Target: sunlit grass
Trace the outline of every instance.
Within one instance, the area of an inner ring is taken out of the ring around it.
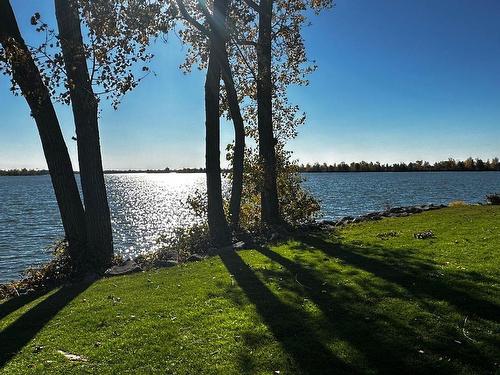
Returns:
[[[500,208],[492,206],[468,206],[440,210],[412,216],[354,225],[332,234],[306,235],[275,247],[230,253],[201,262],[140,274],[102,280],[88,286],[58,291],[20,307],[8,302],[0,306],[0,340],[5,373],[98,373],[254,374],[339,373],[419,373],[493,373],[499,370],[498,350],[500,327]],[[414,239],[413,233],[431,229],[436,237],[425,240]],[[58,350],[79,355],[86,361],[69,361]]]

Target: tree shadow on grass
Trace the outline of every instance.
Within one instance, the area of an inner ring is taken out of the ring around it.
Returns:
[[[252,304],[254,304],[258,313],[264,322],[282,346],[285,352],[289,354],[302,373],[311,374],[330,374],[353,373],[352,368],[338,358],[314,335],[314,330],[307,323],[307,314],[291,306],[280,301],[255,274],[252,270],[240,257],[236,252],[225,252],[219,256],[227,269],[244,292]]]
[[[429,332],[422,332],[422,326],[417,322],[407,322],[399,320],[374,308],[374,305],[370,303],[370,299],[389,296],[403,300],[407,299],[400,289],[362,279],[364,283],[360,285],[371,298],[364,298],[355,289],[331,284],[338,276],[334,276],[325,283],[324,274],[287,258],[268,248],[259,248],[259,252],[285,269],[290,275],[281,285],[296,295],[303,295],[315,303],[330,323],[330,327],[324,326],[325,329],[331,328],[331,334],[351,344],[365,360],[361,363],[355,363],[360,371],[380,371],[380,373],[407,373],[411,367],[411,373],[454,373],[461,369],[460,361],[481,370],[491,370],[492,361],[474,346],[468,345],[457,345],[454,341],[456,332],[436,331],[436,326]],[[446,353],[447,358],[454,358],[453,362],[444,361],[427,354],[424,356],[418,353],[422,348],[433,353]],[[266,278],[285,279],[282,271],[265,269],[260,271]]]
[[[11,298],[1,304],[0,305],[0,320],[11,314],[13,312],[30,303],[45,294],[51,291],[50,290],[46,290],[42,292],[36,292],[25,295],[22,295],[17,297]]]
[[[500,323],[500,306],[492,302],[473,295],[474,291],[466,290],[460,286],[468,281],[477,280],[478,275],[465,272],[458,274],[448,274],[453,279],[445,281],[439,277],[432,277],[439,269],[436,264],[429,260],[423,260],[413,255],[411,251],[400,251],[396,252],[378,247],[360,247],[327,241],[320,236],[309,235],[299,238],[303,243],[319,250],[331,257],[337,258],[350,265],[370,273],[389,282],[397,284],[405,288],[418,298],[428,297],[433,299],[445,301],[453,305],[464,314],[498,323]],[[383,254],[384,260],[375,256]],[[305,251],[306,247],[298,246]]]
[[[1,346],[0,357],[0,369],[4,367],[18,352],[34,338],[53,317],[75,298],[89,287],[94,282],[82,282],[64,286],[30,309],[10,325],[0,332],[0,342]]]

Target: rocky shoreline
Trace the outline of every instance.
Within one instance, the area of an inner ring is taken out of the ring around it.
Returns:
[[[403,217],[428,211],[441,209],[449,206],[443,204],[439,205],[430,204],[428,205],[421,205],[397,207],[392,208],[382,211],[372,212],[355,217],[351,216],[347,216],[337,220],[320,220],[315,223],[315,226],[326,229],[344,226],[350,224],[379,220],[384,218],[399,217]]]

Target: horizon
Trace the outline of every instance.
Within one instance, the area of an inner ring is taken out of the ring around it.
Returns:
[[[298,168],[321,166],[326,166],[331,167],[345,165],[360,164],[364,163],[372,165],[379,165],[383,167],[393,167],[399,165],[406,165],[415,164],[419,162],[433,166],[439,163],[444,163],[448,161],[452,161],[456,163],[462,163],[467,160],[480,161],[487,163],[489,163],[495,160],[498,161],[499,156],[495,156],[485,159],[470,156],[464,159],[459,159],[449,158],[442,160],[431,161],[427,160],[418,160],[404,161],[392,163],[385,163],[378,161],[371,161],[361,160],[349,162],[342,161],[331,163],[324,162],[298,163]],[[118,172],[143,172],[170,173],[183,172],[189,170],[193,170],[193,173],[204,173],[205,167],[187,167],[171,168],[167,166],[162,168],[141,168],[103,169],[103,173]],[[4,169],[0,168],[0,172],[19,171],[50,172],[45,168],[28,168],[23,167],[19,168]],[[81,172],[77,169],[73,169],[76,174]],[[495,170],[475,170],[478,171],[497,171]],[[229,168],[224,167],[223,170],[228,170]],[[471,170],[462,170],[465,171],[473,171]]]
[[[451,158],[462,160],[472,155],[485,160],[499,154],[500,146],[500,32],[497,26],[500,3],[490,0],[474,6],[467,2],[446,0],[438,4],[430,1],[408,1],[403,3],[338,0],[335,8],[317,17],[311,17],[312,25],[305,30],[306,45],[310,58],[318,63],[320,69],[310,76],[310,85],[306,87],[291,87],[290,99],[308,114],[307,124],[299,129],[299,136],[288,145],[300,163],[349,163],[364,160],[377,160],[384,164],[426,160],[434,162]],[[133,91],[127,94],[116,112],[109,103],[102,101],[100,126],[104,169],[158,169],[168,165],[172,168],[196,168],[204,164],[203,72],[196,70],[185,76],[178,68],[186,51],[171,34],[167,44],[157,42],[151,49],[156,55],[151,65],[158,77],[150,76]],[[46,165],[35,125],[24,99],[9,92],[7,76],[0,76],[0,106],[7,108],[5,120],[0,125],[0,169],[27,168],[44,169]],[[29,44],[37,40],[29,20],[32,14],[38,9],[51,26],[55,25],[51,3],[28,0],[13,0],[13,6],[24,37]],[[77,167],[76,142],[70,141],[75,132],[70,107],[57,104],[56,108],[73,163]],[[223,120],[221,138],[223,146],[232,141],[232,126]]]

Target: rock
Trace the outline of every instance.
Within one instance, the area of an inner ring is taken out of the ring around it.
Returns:
[[[162,258],[166,260],[176,260],[178,257],[178,251],[173,250],[170,250],[166,251],[162,251]]]
[[[337,221],[327,220],[323,220],[319,222],[320,224],[325,225],[334,225],[338,222]]]
[[[401,207],[394,207],[378,212],[371,212],[355,218],[351,216],[346,216],[336,221],[323,220],[316,223],[319,224],[318,228],[324,230],[329,230],[352,223],[356,223],[373,220],[380,220],[387,217],[405,217],[413,214],[417,214],[422,212],[444,208],[448,206],[442,204],[440,205],[428,204],[430,205],[420,205]],[[270,240],[273,240],[273,236],[278,234],[273,234]]]
[[[245,242],[241,241],[239,241],[235,243],[234,242],[233,247],[235,250],[244,249],[246,246]]]
[[[188,262],[194,262],[203,260],[204,258],[203,256],[195,253],[196,254],[192,254],[185,260]]]
[[[419,239],[424,239],[433,238],[435,237],[433,232],[430,230],[422,232],[414,233],[414,238]]]
[[[169,260],[160,260],[156,262],[155,261],[155,266],[158,267],[162,268],[171,267],[178,265],[178,261],[171,259],[167,259]]]
[[[106,270],[105,275],[108,276],[115,276],[129,274],[142,271],[142,268],[133,260],[128,260],[123,263],[119,265],[116,265]]]
[[[324,225],[322,229],[327,231],[331,231],[335,229],[335,225]]]
[[[410,207],[408,207],[407,211],[405,212],[413,214],[417,213],[421,213],[422,211],[423,210],[418,207],[414,206]]]
[[[246,248],[248,247],[244,241],[239,241],[237,242],[236,242],[231,245],[225,246],[221,248],[219,248],[219,252],[227,252],[239,250]]]

